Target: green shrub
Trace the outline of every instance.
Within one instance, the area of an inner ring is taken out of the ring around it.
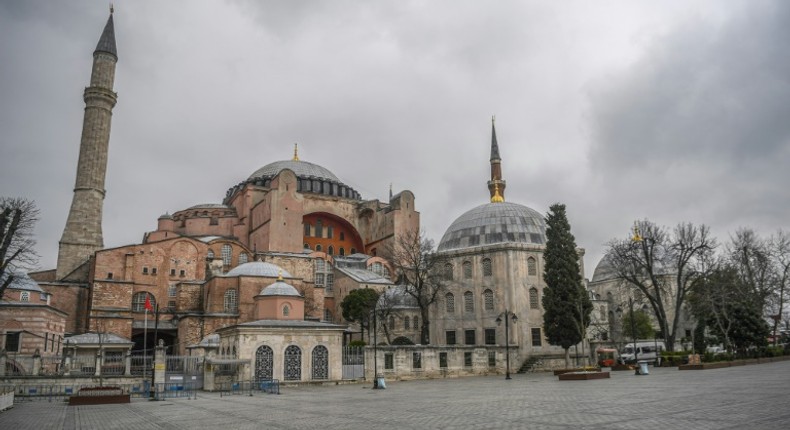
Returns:
[[[358,347],[359,346],[366,346],[366,343],[362,340],[353,340],[348,343],[348,346]]]

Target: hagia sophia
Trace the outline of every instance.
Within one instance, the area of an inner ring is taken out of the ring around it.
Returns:
[[[134,343],[134,350],[151,349],[154,337],[144,335],[154,322],[146,307],[158,308],[157,334],[173,354],[182,354],[211,335],[221,334],[222,350],[274,355],[274,360],[296,347],[312,357],[332,355],[359,331],[343,319],[340,304],[351,291],[362,288],[398,292],[397,273],[383,251],[408,234],[421,230],[417,198],[409,189],[390,194],[389,201],[369,200],[320,163],[301,159],[297,146],[289,159],[270,162],[230,186],[215,202],[201,203],[158,217],[140,243],[105,249],[101,227],[112,110],[118,100],[114,91],[115,65],[118,59],[112,13],[94,51],[92,74],[84,95],[85,111],[72,204],[59,245],[57,268],[29,274],[9,290],[0,309],[3,333],[20,332],[15,352],[57,356],[67,336],[102,331]],[[449,223],[436,252],[446,260],[441,268],[446,288],[431,308],[430,341],[437,345],[513,345],[520,363],[532,356],[558,356],[564,351],[547,343],[542,328],[543,258],[546,242],[544,214],[505,199],[507,185],[496,130],[492,122],[491,150],[488,194],[480,177],[481,203]],[[384,322],[394,336],[419,344],[419,311],[403,296],[401,310]],[[507,310],[518,318],[507,339],[496,320]],[[597,324],[607,326],[607,310],[596,311]],[[584,249],[578,249],[582,275]],[[259,370],[271,377],[272,368]]]

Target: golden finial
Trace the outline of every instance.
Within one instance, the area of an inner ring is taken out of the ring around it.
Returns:
[[[114,12],[114,8],[113,3],[110,3],[110,13],[113,14]]]
[[[299,161],[298,152],[298,144],[296,143],[294,143],[294,152],[293,161]]]
[[[499,192],[499,188],[497,183],[495,183],[494,194],[491,198],[491,203],[500,203],[504,202],[504,198],[501,196]]]
[[[283,279],[282,273],[283,273],[282,269],[279,269],[278,273],[278,277],[277,281],[282,283]]]
[[[639,228],[637,222],[635,221],[633,229],[633,234],[632,241],[637,242],[641,242],[643,239],[641,235],[640,234]]]

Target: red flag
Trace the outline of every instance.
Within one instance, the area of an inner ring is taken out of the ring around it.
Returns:
[[[144,304],[145,309],[149,311],[153,311],[153,307],[150,300],[150,295],[146,295],[145,306]]]

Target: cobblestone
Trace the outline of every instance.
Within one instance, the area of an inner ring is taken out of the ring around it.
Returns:
[[[155,402],[137,399],[130,404],[68,407],[65,403],[23,402],[0,414],[0,429],[183,429],[214,428],[237,429],[353,429],[364,428],[387,429],[564,429],[568,428],[601,429],[659,428],[664,429],[788,429],[790,423],[790,361],[701,371],[680,371],[671,368],[651,369],[651,375],[637,376],[630,372],[613,372],[611,379],[584,381],[561,381],[549,373],[516,375],[508,382],[503,376],[397,382],[388,382],[387,390],[372,390],[369,383],[356,385],[284,387],[281,395],[223,396],[213,393],[199,393],[196,400],[178,399]]]

